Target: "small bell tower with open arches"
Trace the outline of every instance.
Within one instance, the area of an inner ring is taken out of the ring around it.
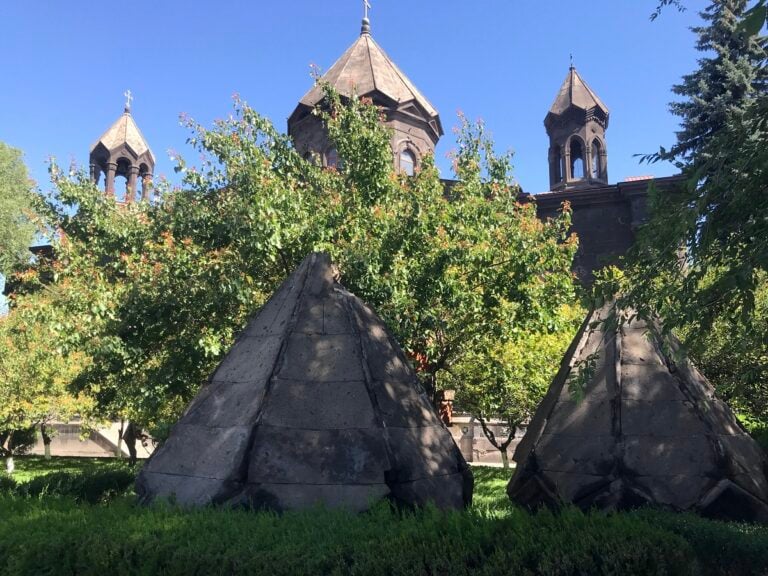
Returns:
[[[91,179],[98,185],[103,174],[105,194],[115,197],[118,202],[129,203],[140,200],[149,200],[151,195],[152,181],[155,165],[155,158],[144,137],[133,119],[131,112],[131,93],[127,90],[124,111],[119,119],[91,146],[89,159]],[[125,187],[118,186],[116,180],[121,177],[125,179]],[[141,190],[137,187],[140,179]]]
[[[567,76],[561,87],[555,100],[544,120],[545,127],[550,140],[549,156],[550,190],[560,190],[578,187],[589,187],[608,183],[607,154],[605,135],[609,119],[609,110],[585,82],[571,63]]]

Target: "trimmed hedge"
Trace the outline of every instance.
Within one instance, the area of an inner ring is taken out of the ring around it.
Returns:
[[[16,495],[38,497],[42,495],[71,497],[77,501],[92,503],[106,502],[117,496],[126,494],[132,491],[135,480],[135,473],[129,469],[109,469],[92,473],[70,472],[57,472],[35,477],[28,481],[17,485],[14,491]]]
[[[681,537],[630,515],[586,515],[573,509],[556,514],[545,511],[533,516],[512,507],[507,514],[495,517],[469,512],[443,513],[433,509],[400,515],[383,504],[369,513],[359,515],[323,510],[278,515],[237,510],[210,509],[185,512],[168,506],[140,509],[123,500],[108,506],[79,506],[64,500],[41,502],[19,499],[0,499],[0,516],[9,520],[0,524],[0,573],[9,575],[34,574],[66,575],[143,574],[188,575],[196,574],[311,575],[324,574],[380,576],[439,574],[654,575],[699,575],[694,549]]]
[[[431,508],[410,513],[396,512],[383,502],[365,515],[319,509],[282,515],[229,509],[182,510],[166,504],[146,508],[135,505],[131,493],[134,472],[125,466],[107,463],[71,470],[64,461],[41,468],[25,482],[3,481],[0,474],[0,574],[11,576],[32,574],[63,575],[141,574],[190,575],[196,574],[313,575],[521,575],[656,575],[753,576],[768,575],[768,527],[710,521],[699,517],[649,510],[621,514],[583,513],[575,509],[530,514],[510,504],[503,489],[510,473],[495,469],[475,469],[475,502],[469,511],[444,513]],[[45,473],[56,466],[65,470]]]

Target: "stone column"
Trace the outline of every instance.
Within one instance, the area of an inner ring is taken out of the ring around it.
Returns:
[[[126,196],[126,203],[131,203],[135,201],[137,188],[139,168],[132,165],[129,169],[128,174],[128,178]]]
[[[105,189],[106,195],[113,197],[115,196],[115,178],[117,166],[117,163],[111,162],[108,164],[108,168]]]
[[[142,201],[149,201],[151,196],[152,188],[152,174],[146,172],[142,177]]]
[[[98,187],[100,176],[100,167],[96,164],[90,164],[90,177],[92,182]]]

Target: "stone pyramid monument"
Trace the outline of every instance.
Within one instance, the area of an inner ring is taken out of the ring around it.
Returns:
[[[648,504],[678,510],[690,510],[717,518],[768,522],[768,462],[760,447],[740,426],[728,406],[714,396],[713,387],[680,352],[680,343],[662,334],[658,324],[650,325],[638,320],[600,322],[610,316],[610,305],[590,314],[568,350],[560,368],[514,454],[518,469],[506,488],[511,500],[528,507],[572,503],[582,508],[624,509]],[[585,394],[580,401],[575,400],[569,389],[579,377]]]
[[[280,511],[322,505],[363,511],[378,499],[387,498],[402,506],[424,505],[431,501],[441,508],[462,508],[472,500],[472,474],[449,433],[439,419],[398,344],[372,309],[335,282],[329,257],[323,253],[309,255],[250,322],[224,359],[172,430],[168,439],[149,460],[137,479],[137,493],[144,502],[166,497],[186,506],[213,504],[243,505]]]

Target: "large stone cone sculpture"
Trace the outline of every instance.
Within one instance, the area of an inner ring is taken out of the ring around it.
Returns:
[[[398,344],[374,312],[334,281],[330,260],[326,254],[312,254],[298,267],[248,325],[205,386],[194,399],[161,448],[148,460],[137,481],[137,493],[144,502],[167,497],[183,505],[230,504],[277,510],[300,509],[318,504],[361,511],[383,497],[405,506],[424,505],[431,501],[441,508],[460,508],[471,502],[472,474],[447,429],[443,426]]]
[[[768,522],[768,466],[765,455],[755,441],[745,433],[726,404],[715,397],[712,386],[680,352],[678,341],[662,335],[658,325],[647,325],[641,321],[601,322],[610,312],[609,305],[589,315],[570,347],[559,370],[516,451],[517,470],[506,489],[511,499],[527,507],[572,503],[582,508],[625,509],[647,504],[679,510],[690,510],[718,518]],[[569,390],[569,382],[579,378],[585,386],[583,399],[576,401]]]

